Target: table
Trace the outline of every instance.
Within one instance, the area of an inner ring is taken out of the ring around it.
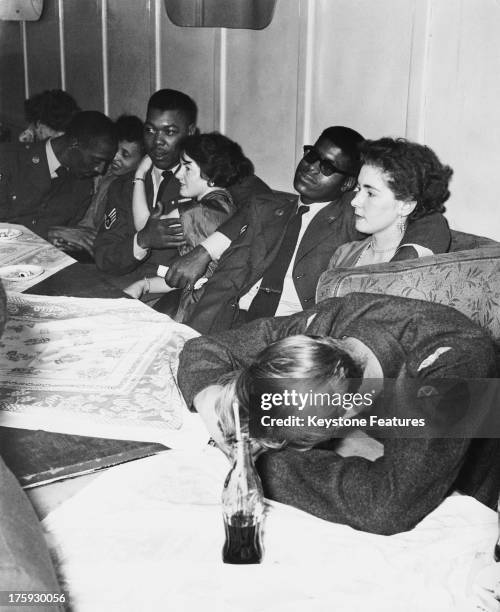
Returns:
[[[0,446],[4,461],[25,488],[30,488],[30,496],[41,518],[55,505],[82,486],[83,480],[79,486],[74,482],[43,487],[44,492],[32,488],[44,483],[49,483],[86,473],[166,450],[165,446],[156,443],[125,441],[50,433],[31,430],[0,427]],[[63,253],[23,226],[1,223],[0,227],[22,231],[17,239],[0,241],[0,265],[24,264],[39,265],[44,268],[44,273],[38,277],[25,282],[19,281],[5,283],[6,289],[20,291],[35,295],[105,298],[121,298],[128,297],[118,288],[124,284],[122,280],[99,271],[94,264],[76,263],[74,259]],[[56,500],[49,504],[47,498]]]
[[[41,271],[40,275],[29,278],[10,280],[2,279],[5,290],[23,291],[44,280],[75,262],[73,258],[59,250],[27,228],[21,225],[4,223],[0,223],[0,231],[5,230],[12,233],[13,237],[0,237],[0,267],[16,265],[26,265],[38,267]]]
[[[43,526],[58,561],[63,587],[68,588],[75,612],[129,612],[159,610],[222,612],[348,612],[369,610],[383,612],[490,612],[498,607],[487,588],[500,581],[500,564],[493,564],[492,551],[497,533],[497,514],[472,498],[453,494],[411,531],[391,536],[378,536],[317,519],[301,511],[273,502],[268,504],[264,526],[264,557],[261,565],[239,566],[224,565],[220,559],[224,533],[219,499],[224,479],[229,467],[223,454],[210,447],[198,453],[185,453],[176,450],[119,466],[101,475],[45,519]]]

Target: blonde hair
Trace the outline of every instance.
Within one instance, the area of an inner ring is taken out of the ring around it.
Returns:
[[[235,425],[232,405],[235,400],[239,402],[241,428],[244,433],[249,433],[249,426],[252,394],[259,382],[263,382],[278,393],[283,391],[290,379],[307,381],[316,386],[322,386],[334,391],[342,393],[350,391],[359,384],[362,374],[361,369],[341,347],[338,340],[328,337],[315,337],[303,335],[294,335],[272,343],[261,352],[253,363],[245,369],[237,370],[223,376],[218,382],[223,388],[215,409],[223,435],[229,444],[235,439]],[[319,428],[309,429],[302,427],[296,429],[279,427],[265,428],[257,427],[253,443],[263,450],[277,450],[287,446],[299,450],[307,450],[319,443],[333,437],[331,432],[323,431]]]

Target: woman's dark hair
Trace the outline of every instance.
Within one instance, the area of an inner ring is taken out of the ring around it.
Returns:
[[[56,131],[64,131],[72,118],[80,109],[71,95],[64,91],[59,89],[47,90],[33,96],[24,102],[25,118],[28,123],[35,123],[40,122]]]
[[[368,140],[360,145],[362,163],[378,168],[384,172],[389,186],[397,199],[405,201],[416,201],[416,206],[408,218],[410,222],[433,212],[445,212],[444,202],[448,200],[450,193],[448,187],[453,171],[449,166],[442,164],[434,152],[429,147],[400,138],[396,139],[388,138],[382,138],[378,140]]]
[[[181,146],[186,154],[194,160],[200,168],[202,177],[213,182],[218,187],[227,187],[239,181],[246,176],[253,174],[253,164],[243,153],[239,144],[216,132],[199,134],[186,137]]]
[[[136,142],[142,146],[143,140],[143,134],[144,124],[137,116],[131,115],[121,115],[115,122],[117,136],[119,141],[125,141],[133,143]]]

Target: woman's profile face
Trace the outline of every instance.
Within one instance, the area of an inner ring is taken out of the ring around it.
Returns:
[[[181,159],[181,167],[177,175],[177,177],[181,185],[180,192],[180,196],[196,199],[200,199],[207,191],[209,189],[207,180],[202,178],[200,168],[197,163],[184,152],[182,152]]]
[[[136,169],[142,157],[142,149],[140,143],[136,142],[131,142],[124,140],[120,140],[118,146],[117,151],[110,165],[110,168],[113,175],[117,176],[121,176]]]
[[[351,203],[355,211],[355,226],[358,231],[367,234],[373,234],[393,229],[395,230],[400,218],[405,203],[397,199],[388,184],[387,175],[377,167],[364,164],[361,169],[358,179],[357,192]]]

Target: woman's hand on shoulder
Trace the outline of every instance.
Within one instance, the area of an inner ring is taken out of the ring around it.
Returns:
[[[139,164],[139,165],[136,170],[135,174],[135,178],[138,179],[144,179],[146,174],[152,166],[152,161],[149,155],[145,155]]]

